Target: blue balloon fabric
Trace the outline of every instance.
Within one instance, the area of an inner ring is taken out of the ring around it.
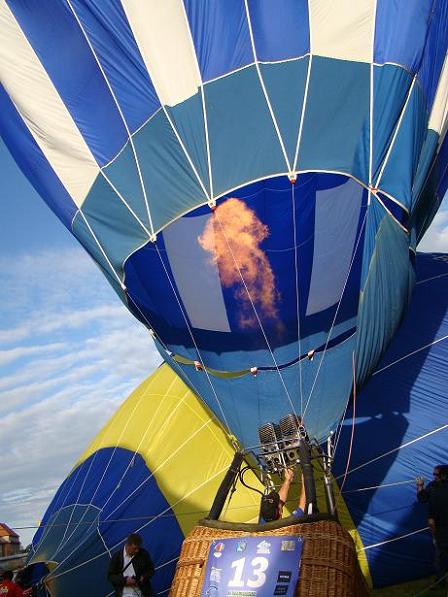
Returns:
[[[416,263],[417,277],[416,289],[406,318],[371,378],[356,400],[356,414],[353,422],[353,410],[349,411],[340,436],[335,471],[340,485],[344,479],[353,423],[354,437],[348,471],[342,491],[342,495],[360,534],[374,585],[385,586],[434,574],[432,537],[427,524],[427,505],[417,503],[415,478],[422,475],[427,483],[432,480],[433,466],[447,463],[448,427],[448,397],[446,389],[448,385],[448,254],[418,254]]]
[[[246,448],[258,442],[257,427],[293,411],[304,416],[310,435],[321,442],[340,419],[350,396],[354,377],[361,385],[371,374],[401,321],[414,284],[414,256],[417,243],[431,221],[448,185],[447,167],[448,0],[434,0],[301,1],[239,0],[173,0],[161,3],[126,0],[44,0],[40,2],[4,0],[0,8],[0,22],[4,36],[1,51],[0,132],[15,159],[47,203],[93,257],[129,309],[151,330],[162,355]]]
[[[46,580],[54,595],[77,595],[81,585],[85,595],[107,594],[111,589],[106,576],[111,553],[121,548],[129,532],[139,531],[156,564],[154,587],[158,594],[168,593],[183,539],[198,519],[206,514],[233,455],[233,449],[226,439],[225,430],[165,364],[132,394],[80,459],[53,499],[34,538],[31,562],[47,562],[51,571]],[[433,548],[426,520],[426,506],[416,501],[415,476],[422,475],[429,481],[434,464],[446,463],[448,388],[448,347],[448,254],[417,254],[417,279],[416,290],[408,313],[394,340],[367,385],[357,397],[353,444],[346,474],[354,414],[349,410],[338,441],[334,473],[342,491],[338,504],[342,522],[357,538],[360,559],[367,558],[368,568],[363,570],[377,587],[430,575],[433,571]],[[259,494],[240,486],[223,514],[226,520],[258,521]],[[254,476],[247,484],[261,488]]]

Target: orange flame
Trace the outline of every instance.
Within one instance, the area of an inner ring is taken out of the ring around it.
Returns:
[[[239,286],[235,291],[235,298],[240,302],[241,308],[239,323],[241,328],[257,327],[258,323],[254,310],[254,306],[261,317],[274,320],[278,318],[278,310],[276,306],[276,302],[279,296],[275,288],[275,278],[267,257],[258,245],[269,236],[269,228],[260,221],[253,210],[249,208],[243,201],[235,198],[230,198],[216,208],[198,241],[201,247],[211,254],[211,262],[218,265],[221,282],[224,287]]]

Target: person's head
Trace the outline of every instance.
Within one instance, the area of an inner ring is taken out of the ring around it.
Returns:
[[[134,533],[130,535],[129,535],[127,539],[125,547],[126,551],[127,554],[132,557],[134,555],[138,552],[141,547],[143,542],[141,537],[138,533]]]
[[[435,481],[439,481],[441,476],[441,472],[443,468],[443,465],[435,465],[433,471],[433,477]]]
[[[12,580],[13,578],[13,572],[9,570],[5,570],[3,573],[3,580]]]
[[[277,491],[271,491],[270,493],[263,495],[261,502],[260,514],[263,519],[267,522],[278,520],[282,516],[283,506],[284,505]]]
[[[443,482],[447,482],[448,480],[448,465],[439,465],[439,480]]]

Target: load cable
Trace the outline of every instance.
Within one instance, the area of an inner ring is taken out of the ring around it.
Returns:
[[[295,415],[297,415],[297,413],[283,377],[276,359],[267,337],[267,335],[261,320],[246,282],[233,252],[219,216],[218,210],[215,210],[214,215],[219,226],[227,247],[231,256],[233,262],[237,270],[248,297],[250,303],[271,357],[290,405]]]
[[[312,396],[320,373],[333,330],[336,324],[337,317],[339,313],[340,307],[348,282],[356,256],[365,225],[368,211],[368,209],[366,209],[353,253],[353,255],[347,274],[341,294],[330,329],[328,333],[323,353],[319,362],[318,369],[316,373],[310,393],[307,400],[303,414],[304,418]]]

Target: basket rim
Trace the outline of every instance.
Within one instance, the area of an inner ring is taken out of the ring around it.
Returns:
[[[321,521],[334,522],[343,528],[337,517],[326,513],[321,514],[307,515],[301,517],[291,516],[286,517],[279,520],[261,524],[255,523],[248,523],[234,522],[215,520],[205,518],[198,521],[198,525],[210,528],[216,529],[251,532],[257,532],[266,531],[304,524],[314,523]]]

